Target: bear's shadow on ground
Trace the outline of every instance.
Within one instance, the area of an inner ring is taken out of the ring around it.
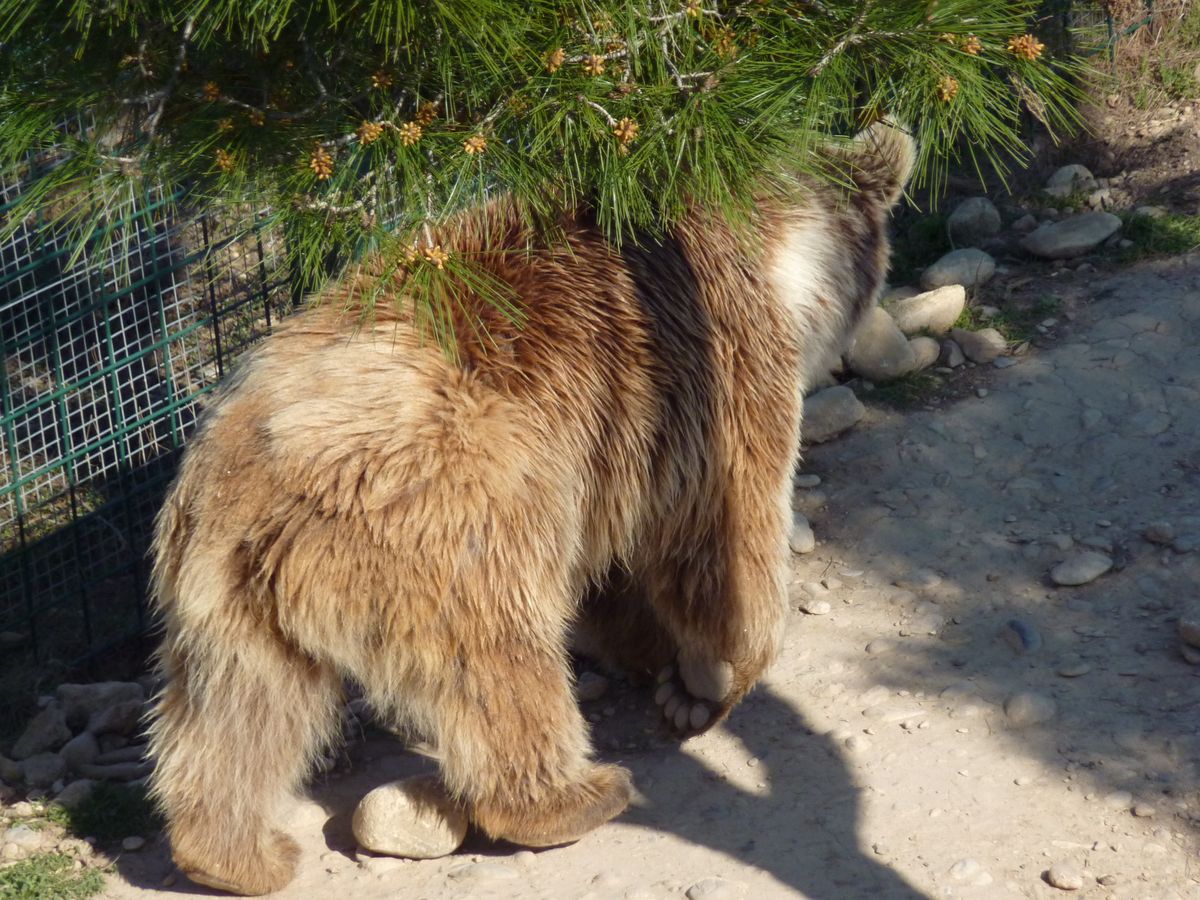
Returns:
[[[737,861],[740,866],[688,872],[689,877],[723,876],[735,881],[747,877],[743,867],[752,866],[785,887],[811,898],[880,898],[884,900],[915,900],[926,897],[862,845],[859,834],[859,792],[843,759],[828,736],[814,734],[801,713],[768,688],[761,687],[750,694],[722,727],[740,747],[717,753],[721,769],[752,765],[750,778],[732,778],[692,752],[695,744],[640,740],[635,748],[598,754],[631,768],[641,798],[617,821],[682,839]],[[353,772],[316,782],[309,793],[329,816],[324,823],[284,822],[303,841],[305,857],[333,852],[352,860],[355,848],[349,822],[358,799],[374,786],[430,769],[433,763],[403,749],[398,741],[374,740],[352,745]],[[612,696],[588,707],[616,707],[594,727],[598,746],[628,745],[628,737],[645,734],[647,694],[617,683]],[[124,880],[145,889],[201,896],[220,895],[180,877],[168,889],[162,881],[171,869],[164,840],[147,853],[125,855],[116,861]],[[521,849],[472,833],[459,852],[465,863],[471,855],[506,857]],[[316,847],[299,832],[320,828],[324,848]],[[305,858],[300,870],[322,866],[321,860]],[[404,885],[405,869],[395,871],[396,888]],[[603,869],[620,878],[620,869],[606,863]],[[678,876],[679,872],[663,870],[664,879]],[[759,784],[753,791],[734,782]]]
[[[761,870],[783,885],[812,898],[922,898],[926,896],[862,846],[859,831],[860,789],[854,782],[842,756],[828,736],[814,733],[799,711],[769,688],[759,687],[736,709],[723,727],[742,747],[734,760],[722,759],[734,766],[754,766],[753,780],[762,787],[752,793],[711,769],[680,745],[657,750],[639,759],[627,760],[646,802],[625,813],[625,822],[673,834],[691,843],[711,849]]]

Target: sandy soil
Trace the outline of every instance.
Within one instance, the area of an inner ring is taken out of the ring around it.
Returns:
[[[1183,660],[1175,630],[1180,613],[1200,595],[1200,255],[1111,274],[1082,276],[1050,267],[1023,274],[1025,290],[1054,293],[1064,304],[1042,343],[1007,368],[981,367],[961,376],[971,389],[905,414],[875,408],[851,434],[806,452],[802,470],[821,478],[819,487],[797,490],[797,506],[811,517],[820,543],[814,553],[796,558],[785,648],[768,677],[720,729],[679,745],[659,736],[650,695],[616,680],[602,699],[585,704],[602,757],[631,767],[642,797],[625,815],[572,846],[534,853],[470,838],[458,855],[431,861],[402,861],[357,854],[348,827],[354,804],[370,786],[429,768],[428,762],[381,737],[351,745],[343,770],[319,782],[288,823],[305,848],[302,871],[280,898],[628,898],[1035,898],[1062,894],[1044,879],[1051,865],[1074,866],[1083,880],[1079,897],[1200,898],[1200,668]],[[106,896],[122,900],[206,892],[175,876],[160,839],[120,859]],[[1102,552],[1115,561],[1112,571],[1081,587],[1055,587],[1046,575],[1052,566],[1082,550]],[[1157,521],[1174,533],[1175,548],[1142,536]],[[1021,708],[1044,711],[1048,719],[1023,725]]]

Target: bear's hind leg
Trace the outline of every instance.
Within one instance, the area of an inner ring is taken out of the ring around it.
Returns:
[[[274,827],[279,806],[303,780],[318,750],[336,733],[340,681],[332,671],[283,643],[267,626],[247,619],[238,627],[226,620],[218,633],[195,634],[170,624],[161,659],[168,683],[158,701],[151,730],[151,752],[157,763],[151,789],[166,817],[173,858],[184,874],[194,882],[237,894],[256,895],[277,891],[291,880],[299,854],[295,841]]]
[[[701,733],[721,721],[756,682],[776,653],[785,604],[784,560],[776,545],[787,546],[768,532],[756,544],[743,535],[729,534],[690,549],[687,561],[664,561],[647,584],[647,594],[660,620],[666,624],[680,648],[676,660],[659,672],[655,700],[662,707],[666,721],[677,733]]]
[[[474,823],[491,837],[526,846],[552,846],[573,842],[626,809],[632,790],[629,773],[622,767],[592,763],[585,723],[573,697],[566,658],[560,653],[539,653],[515,643],[509,648],[497,647],[497,658],[470,656],[469,671],[460,672],[461,690],[446,709],[441,738],[443,776],[453,792],[464,800]]]

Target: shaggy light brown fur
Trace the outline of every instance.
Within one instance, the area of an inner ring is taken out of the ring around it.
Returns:
[[[519,298],[527,320],[518,328],[476,298],[462,303],[456,361],[422,339],[410,318],[381,304],[371,326],[360,330],[355,306],[373,273],[345,279],[316,309],[291,319],[245,361],[195,436],[157,525],[155,596],[166,626],[160,662],[167,681],[152,726],[155,793],[165,812],[175,860],[197,882],[248,895],[276,891],[292,877],[298,848],[277,826],[279,803],[302,782],[317,752],[334,738],[342,678],[359,681],[376,707],[424,732],[436,747],[445,788],[487,835],[537,847],[572,841],[622,811],[632,790],[626,770],[592,762],[586,726],[574,700],[567,652],[572,631],[609,662],[649,673],[672,661],[669,716],[684,732],[712,726],[750,689],[776,651],[785,593],[791,486],[805,381],[874,298],[887,266],[886,219],[912,164],[911,143],[891,128],[876,126],[844,153],[860,189],[851,195],[813,185],[798,205],[765,200],[755,225],[761,241],[751,250],[721,220],[696,211],[664,241],[613,251],[583,213],[567,221],[564,245],[524,254],[527,237],[504,202],[478,211],[445,230],[442,243],[475,256]],[[468,324],[476,316],[495,343],[483,343]]]

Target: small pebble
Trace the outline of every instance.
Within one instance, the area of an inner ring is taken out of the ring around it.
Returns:
[[[1062,586],[1077,586],[1089,583],[1110,570],[1114,562],[1109,556],[1093,551],[1083,551],[1072,556],[1055,566],[1049,574],[1055,584]]]
[[[1082,889],[1084,882],[1083,874],[1079,867],[1072,863],[1064,862],[1058,862],[1051,866],[1046,875],[1047,882],[1052,886],[1064,891],[1072,891]]]
[[[799,474],[794,479],[794,483],[797,488],[809,489],[817,487],[822,483],[820,476],[813,474]]]
[[[1200,647],[1194,647],[1185,643],[1180,643],[1180,652],[1185,661],[1193,665],[1200,665]]]
[[[1153,817],[1156,813],[1156,808],[1149,804],[1145,803],[1139,803],[1134,806],[1132,811],[1134,816],[1142,818],[1146,818]]]
[[[800,603],[800,609],[804,612],[810,615],[819,616],[827,615],[831,610],[831,605],[828,601],[822,600],[805,600]]]
[[[1067,658],[1061,661],[1056,670],[1058,675],[1067,678],[1076,678],[1086,674],[1092,670],[1092,666],[1084,660],[1077,658]]]
[[[123,849],[131,852],[140,850],[145,846],[146,842],[145,838],[138,836],[130,836],[123,839],[122,844]]]
[[[854,752],[863,752],[870,749],[872,745],[869,739],[864,735],[855,734],[848,737],[845,741],[845,746],[850,750]]]

